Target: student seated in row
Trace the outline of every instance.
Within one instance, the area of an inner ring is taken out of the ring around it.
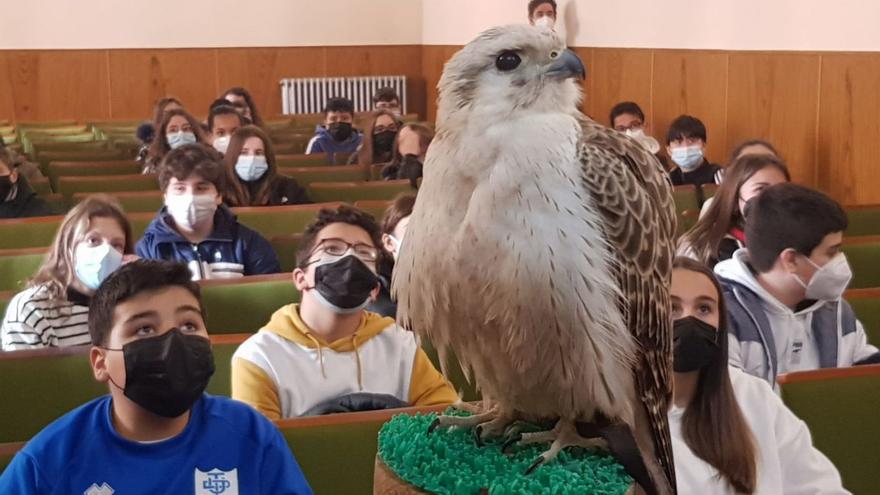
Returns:
[[[156,131],[161,125],[167,112],[177,109],[184,109],[183,105],[177,98],[171,97],[164,97],[157,100],[154,106],[154,116],[152,121],[141,124],[136,131],[136,137],[142,144],[138,151],[136,159],[137,163],[144,167],[149,156],[151,147],[156,135]]]
[[[381,227],[381,238],[384,254],[378,264],[377,273],[380,284],[380,290],[376,298],[367,309],[381,315],[396,318],[397,306],[396,301],[391,298],[391,283],[394,264],[397,260],[414,206],[416,199],[415,195],[405,193],[398,196],[386,210],[383,217]]]
[[[108,196],[94,194],[72,208],[65,217],[41,266],[28,284],[28,288],[14,296],[8,306],[2,324],[2,347],[3,351],[49,347],[62,347],[84,345],[90,343],[87,321],[91,297],[102,281],[121,266],[125,260],[133,259],[133,242],[131,226],[124,212],[115,200]]]
[[[381,242],[379,228],[372,216],[358,209],[343,205],[334,210],[322,209],[314,223],[307,228],[297,254],[297,267],[293,272],[293,282],[302,295],[300,303],[281,307],[266,325],[241,345],[232,358],[232,397],[250,404],[271,419],[323,414],[330,412],[451,403],[457,400],[457,394],[434,367],[411,333],[398,327],[393,320],[364,310],[376,297],[379,290],[376,268]]]
[[[183,109],[173,109],[165,112],[164,117],[157,129],[147,157],[142,174],[159,174],[159,167],[163,159],[170,151],[188,144],[200,143],[210,145],[210,140],[205,133],[201,124],[191,115]]]
[[[680,238],[678,251],[681,255],[691,257],[709,266],[715,266],[718,262],[730,259],[735,251],[745,246],[745,211],[747,202],[758,196],[763,190],[776,184],[790,181],[790,176],[787,166],[776,156],[764,154],[747,154],[733,162],[726,170],[725,179],[722,183],[695,225]]]
[[[94,296],[88,322],[92,347],[89,357],[95,379],[108,385],[109,395],[95,399],[59,418],[30,440],[15,457],[0,478],[0,493],[21,495],[142,493],[169,494],[311,494],[310,489],[278,428],[247,405],[225,398],[211,396],[203,393],[215,369],[199,288],[184,265],[157,261],[136,261],[119,269],[101,285]]]
[[[171,260],[187,263],[195,280],[277,273],[282,270],[270,243],[256,232],[239,223],[234,214],[221,202],[227,186],[226,173],[219,155],[216,150],[200,144],[190,144],[171,151],[162,162],[159,175],[160,186],[164,194],[165,205],[150,224],[136,246],[136,252],[141,258]]]
[[[705,156],[705,147],[707,140],[707,132],[703,123],[697,118],[687,115],[681,115],[671,123],[667,133],[667,153],[675,166],[669,173],[673,185],[680,185],[691,184],[699,186],[703,184],[713,184],[721,182],[720,166],[709,162]]]
[[[852,277],[851,269],[841,248],[848,217],[840,205],[820,192],[790,183],[783,183],[768,188],[747,204],[745,232],[748,247],[736,251],[732,258],[716,265],[715,270],[722,282],[730,320],[730,363],[775,385],[777,376],[783,373],[821,368],[845,367],[862,362],[876,362],[880,356],[877,348],[868,343],[865,332],[850,306],[842,297]]]
[[[243,116],[232,106],[228,104],[224,104],[214,106],[210,109],[207,122],[209,134],[212,141],[212,147],[222,155],[226,153],[232,136],[237,130],[245,125]]]
[[[241,108],[242,116],[249,121],[249,123],[258,127],[264,127],[264,123],[259,112],[252,96],[247,89],[240,87],[232,87],[225,92],[223,97],[232,104],[235,108]]]
[[[361,134],[353,128],[354,114],[354,105],[351,100],[339,97],[329,98],[324,109],[324,123],[316,127],[316,134],[309,142],[306,148],[306,154],[326,153],[331,155],[336,152],[349,153],[355,152],[361,144]]]
[[[609,122],[612,128],[627,135],[637,141],[647,150],[651,153],[657,155],[660,151],[660,144],[647,132],[649,127],[646,121],[644,113],[638,104],[634,102],[629,101],[617,103],[611,110],[609,117]],[[666,159],[658,155],[657,157],[665,168],[666,165]]]
[[[278,174],[275,154],[269,136],[257,126],[247,126],[237,130],[233,136],[224,159],[224,167],[229,180],[224,197],[225,203],[230,206],[274,206],[311,203],[306,191],[295,179]]]
[[[379,112],[385,111],[391,113],[395,120],[400,118],[402,112],[401,107],[401,101],[399,96],[393,88],[389,87],[380,88],[373,96],[372,99],[374,111]]]
[[[375,113],[365,130],[364,138],[356,153],[352,154],[347,163],[352,164],[359,164],[368,169],[374,164],[381,164],[388,163],[392,160],[394,147],[398,132],[402,125],[390,111],[380,110]]]
[[[678,493],[706,495],[741,493],[746,494],[787,494],[798,493],[845,494],[839,473],[828,459],[813,446],[808,427],[789,410],[766,382],[728,364],[728,344],[725,302],[719,283],[706,266],[687,258],[679,258],[674,261],[670,293],[674,323],[673,367],[674,371],[673,404],[668,414],[674,456]]]
[[[53,215],[53,212],[49,205],[32,190],[27,180],[19,170],[20,159],[0,145],[0,219],[33,217]]]
[[[423,177],[423,168],[428,148],[434,136],[433,131],[424,124],[414,123],[404,124],[399,130],[394,143],[394,150],[391,162],[381,170],[381,177],[386,180],[409,179],[415,185],[417,179]]]

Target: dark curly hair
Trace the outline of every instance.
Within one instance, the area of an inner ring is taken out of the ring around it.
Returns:
[[[297,252],[297,267],[304,268],[315,247],[317,236],[327,225],[335,223],[345,223],[362,228],[369,236],[373,245],[381,252],[381,233],[379,225],[372,215],[358,208],[348,205],[341,205],[335,209],[325,208],[320,210],[315,221],[307,227]]]

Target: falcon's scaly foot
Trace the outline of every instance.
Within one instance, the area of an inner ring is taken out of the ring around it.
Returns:
[[[530,474],[541,465],[553,460],[562,449],[569,447],[598,448],[607,450],[608,446],[606,440],[599,438],[585,438],[578,433],[574,421],[560,419],[552,430],[547,431],[523,434],[517,445],[523,445],[552,442],[550,448],[539,456],[527,470],[525,474]]]

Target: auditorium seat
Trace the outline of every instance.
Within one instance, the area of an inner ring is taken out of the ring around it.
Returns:
[[[164,204],[164,196],[162,192],[158,191],[122,191],[107,193],[118,201],[126,213],[156,213]],[[75,193],[73,196],[73,204],[76,204],[95,193]]]
[[[48,178],[40,178],[38,179],[29,179],[28,182],[34,192],[41,196],[47,195],[52,193],[52,185]]]
[[[41,217],[17,219],[0,219],[0,249],[15,249],[41,247],[49,247],[63,218],[62,216],[51,216],[49,217]]]
[[[26,248],[28,249],[6,250],[0,250],[0,291],[19,291],[25,288],[27,280],[33,276],[39,268],[43,260],[46,253],[46,248]]]
[[[301,185],[305,186],[313,182],[363,181],[367,179],[365,169],[359,165],[337,165],[335,166],[285,167],[277,169],[279,174],[288,176],[293,178]]]
[[[474,401],[481,400],[481,394],[473,383],[469,383],[464,374],[452,349],[448,350],[447,362],[449,368],[444,371],[449,375],[446,378],[458,394],[466,401]],[[427,338],[423,338],[421,341],[422,348],[437,370],[443,370],[438,352]]]
[[[351,153],[338,152],[333,154],[327,153],[300,154],[288,155],[276,154],[276,163],[278,167],[325,167],[329,165],[345,165],[350,157]]]
[[[393,181],[353,182],[337,182],[313,183],[308,186],[309,196],[313,201],[320,202],[342,201],[351,203],[364,200],[391,200],[399,194],[406,192],[415,192],[408,180],[397,180]]]
[[[48,164],[48,174],[54,190],[58,190],[58,177],[118,175],[124,175],[139,174],[141,170],[141,166],[133,160],[115,160],[113,161],[77,162],[65,162],[53,161]]]
[[[285,305],[299,302],[300,295],[294,285],[290,273],[254,276],[231,280],[212,280],[200,282],[207,315],[207,324],[209,331],[213,334],[238,333],[254,333],[267,323],[273,313]]]
[[[862,324],[866,333],[868,342],[880,348],[880,288],[873,288],[871,289],[862,289],[848,290],[845,295],[845,299],[850,303],[858,319]]]
[[[336,202],[317,204],[289,205],[269,207],[236,207],[231,209],[238,218],[239,222],[257,231],[266,238],[303,232],[309,224],[313,222],[321,208],[336,208],[340,203]]]
[[[880,237],[868,237],[866,238],[845,238],[842,250],[846,255],[853,273],[853,278],[849,286],[852,289],[863,288],[880,287]]]
[[[826,369],[786,374],[779,378],[783,400],[796,416],[804,421],[809,428],[815,446],[828,457],[839,470],[845,488],[856,494],[873,493],[877,488],[877,470],[880,465],[880,427],[877,420],[877,414],[880,409],[880,365],[836,369]]]
[[[130,175],[109,175],[78,177],[69,177],[63,176],[58,179],[59,192],[67,198],[71,198],[75,193],[87,193],[129,191],[159,191],[158,179],[156,175],[128,174]]]
[[[285,235],[275,236],[270,239],[270,242],[281,266],[282,272],[292,272],[296,267],[296,255],[302,238],[302,234],[289,234]]]
[[[846,236],[861,236],[880,235],[880,206],[871,206],[869,207],[855,207],[847,208],[847,213],[849,222],[848,227],[845,233]]]
[[[67,211],[69,206],[67,200],[60,194],[53,193],[49,194],[40,194],[40,198],[45,201],[48,206],[53,213],[58,214],[65,214]]]
[[[363,200],[354,202],[354,206],[363,210],[371,214],[381,226],[382,219],[387,209],[392,203],[392,201],[384,200]]]
[[[83,149],[83,147],[72,150],[68,149],[54,150],[40,150],[36,152],[36,160],[44,174],[48,172],[48,164],[53,161],[96,161],[119,160],[128,158],[124,151],[116,149],[110,149],[107,142],[84,143],[97,146],[94,148]]]
[[[688,185],[673,186],[673,195],[677,211],[679,215],[683,212],[689,210],[695,210],[699,212],[700,206],[697,194],[697,190],[695,186],[690,184]]]

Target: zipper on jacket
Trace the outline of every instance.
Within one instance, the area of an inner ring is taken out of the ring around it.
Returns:
[[[203,267],[202,260],[200,254],[198,250],[198,245],[194,243],[191,245],[193,249],[196,259],[199,271],[199,280],[205,280],[205,275]]]

